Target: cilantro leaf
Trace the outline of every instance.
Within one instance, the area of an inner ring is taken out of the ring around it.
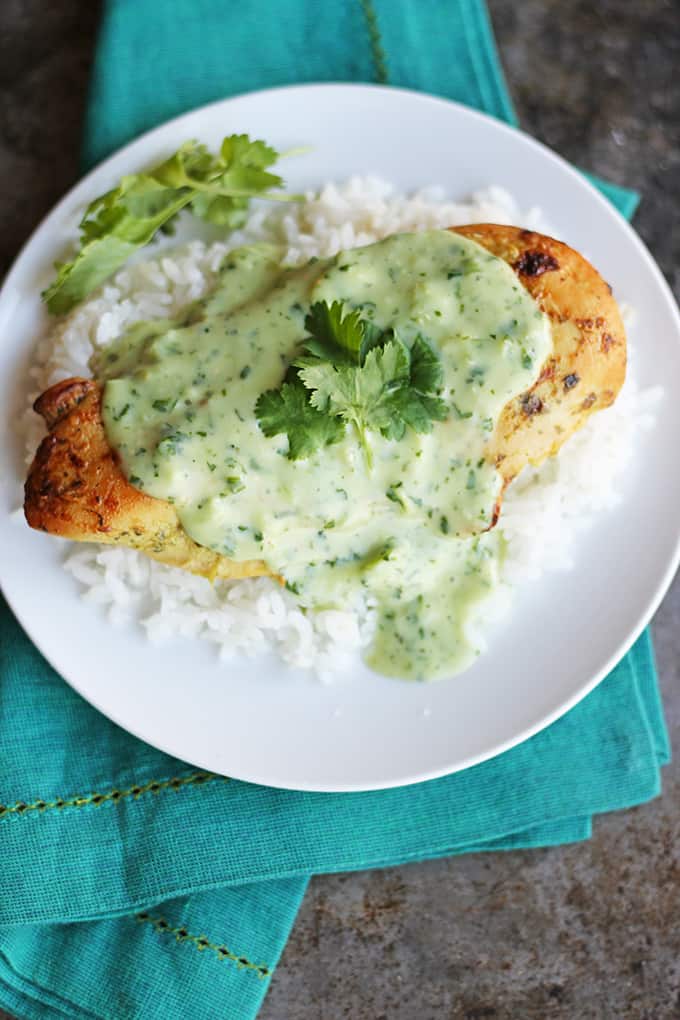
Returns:
[[[256,402],[255,411],[256,417],[265,436],[272,437],[283,433],[287,435],[289,444],[288,459],[295,460],[308,457],[321,447],[340,441],[346,428],[339,419],[322,413],[311,405],[308,391],[299,379],[294,377],[293,381],[283,383],[279,390],[269,390],[262,394]]]
[[[250,199],[238,197],[227,197],[220,195],[215,196],[202,194],[195,197],[192,201],[190,207],[193,213],[207,222],[233,229],[238,227],[243,223]]]
[[[439,356],[426,339],[419,334],[410,348],[410,386],[394,394],[395,406],[395,414],[407,426],[419,433],[426,433],[432,430],[433,422],[444,420],[448,417],[449,409],[445,401],[436,395],[441,388],[444,380],[443,369]]]
[[[305,342],[305,349],[311,354],[335,364],[351,363],[359,363],[360,350],[363,339],[363,329],[359,310],[348,313],[343,319],[343,306],[341,302],[334,302],[330,305],[325,302],[315,302],[305,318],[305,327],[311,335]]]
[[[368,449],[365,433],[367,429],[383,432],[389,438],[399,438],[405,431],[397,426],[398,435],[394,435],[395,393],[407,383],[409,378],[409,358],[407,349],[400,342],[390,341],[381,349],[375,348],[368,353],[363,366],[334,366],[328,363],[304,366],[300,370],[300,377],[311,392],[311,404],[322,411],[336,415],[354,426],[364,449]]]
[[[117,187],[94,199],[86,210],[80,225],[81,247],[73,261],[56,265],[57,275],[42,295],[50,313],[61,314],[68,311],[122,266],[132,254],[152,240],[159,231],[171,232],[172,221],[182,209],[187,208],[196,215],[212,223],[233,227],[244,220],[249,201],[254,196],[282,199],[291,197],[270,192],[283,186],[282,178],[266,170],[278,159],[278,153],[261,141],[251,141],[247,135],[233,135],[224,139],[217,156],[197,142],[187,142],[167,160],[146,172],[123,177]]]
[[[305,327],[311,335],[304,341],[305,350],[313,355],[327,360],[335,364],[363,364],[369,351],[385,342],[388,335],[366,320],[362,320],[360,310],[356,309],[343,316],[343,302],[336,301],[330,305],[326,302],[316,302],[311,308],[305,319]]]
[[[444,400],[438,397],[422,394],[412,387],[405,386],[400,388],[393,393],[390,399],[389,407],[391,415],[390,426],[381,430],[386,437],[397,439],[402,437],[408,427],[418,433],[428,433],[432,431],[434,421],[444,421],[448,416],[448,407]]]
[[[439,390],[443,384],[443,368],[438,354],[421,334],[418,334],[411,347],[410,380],[413,387],[420,393]]]

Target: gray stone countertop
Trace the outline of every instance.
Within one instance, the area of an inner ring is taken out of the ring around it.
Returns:
[[[677,762],[664,771],[664,795],[644,807],[596,819],[594,837],[585,844],[536,851],[472,855],[380,871],[314,878],[260,1016],[262,1020],[413,1020],[545,1020],[661,1020],[680,1017],[680,767]],[[523,128],[578,165],[641,192],[645,198],[634,223],[676,291],[680,291],[680,233],[676,217],[680,196],[680,6],[673,0],[523,0],[490,0],[490,9],[510,87]],[[76,178],[81,119],[98,18],[98,5],[69,0],[4,0],[0,7],[0,163],[3,197],[0,207],[0,272],[4,271],[33,226]],[[680,742],[680,582],[676,580],[653,623],[664,704],[676,753]]]

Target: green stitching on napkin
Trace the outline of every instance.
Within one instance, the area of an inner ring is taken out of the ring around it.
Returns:
[[[164,934],[173,934],[178,942],[191,942],[198,951],[202,952],[207,949],[211,951],[221,960],[228,960],[236,964],[239,969],[247,969],[255,972],[260,979],[270,977],[271,969],[266,965],[253,963],[243,956],[234,953],[225,946],[214,943],[203,935],[198,936],[190,933],[184,926],[173,927],[163,917],[156,917],[144,912],[135,916],[138,922],[151,924],[157,932]]]
[[[131,797],[135,800],[149,792],[154,794],[167,789],[178,790],[185,786],[205,784],[216,778],[228,781],[228,777],[219,777],[212,773],[199,771],[186,776],[175,777],[163,780],[152,780],[142,784],[136,784],[127,789],[114,789],[105,793],[94,793],[87,796],[75,796],[47,801],[40,799],[30,803],[20,801],[12,805],[0,805],[0,818],[11,815],[23,815],[33,812],[41,813],[50,809],[79,808],[91,805],[98,806],[106,802],[113,802],[117,803],[123,799]]]
[[[382,42],[381,36],[376,14],[371,0],[360,0],[365,19],[370,42],[371,52],[375,69],[375,81],[384,85],[388,80],[388,74],[386,57]]]

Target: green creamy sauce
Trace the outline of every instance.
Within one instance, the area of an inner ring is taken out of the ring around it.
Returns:
[[[363,595],[376,605],[377,629],[366,659],[379,673],[419,679],[454,673],[469,664],[476,654],[470,630],[486,598],[497,585],[503,543],[489,526],[502,478],[484,455],[503,405],[532,385],[551,347],[549,323],[507,265],[474,242],[443,230],[400,235],[292,270],[280,268],[281,251],[266,245],[243,248],[228,255],[212,296],[189,307],[181,321],[140,323],[104,351],[94,369],[105,385],[103,408],[105,428],[131,483],[153,496],[173,502],[183,527],[195,541],[235,560],[264,559],[310,607],[349,607]],[[344,439],[305,460],[288,460],[286,435],[265,438],[253,411],[261,393],[279,386],[290,362],[300,353],[306,312],[316,301],[342,301],[382,328],[394,327],[408,345],[420,332],[441,355],[449,417],[424,435],[409,431],[398,442],[369,431],[373,465],[370,471],[354,431],[348,426]]]

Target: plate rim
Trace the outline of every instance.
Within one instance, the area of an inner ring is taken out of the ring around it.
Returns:
[[[154,137],[199,114],[209,113],[246,98],[315,91],[344,91],[381,93],[393,97],[401,94],[427,105],[433,104],[454,109],[457,115],[484,122],[495,130],[513,136],[519,135],[525,143],[559,166],[611,215],[615,216],[654,278],[667,306],[680,338],[680,314],[671,288],[648,248],[631,225],[591,182],[562,156],[524,131],[488,114],[447,98],[410,89],[356,82],[309,82],[250,91],[212,101],[184,112],[144,132],[107,156],[74,183],[33,229],[15,257],[0,287],[0,306],[6,303],[14,281],[37,237],[72,202],[76,192],[86,189],[91,180],[113,161],[125,157],[136,148],[153,144]],[[250,775],[232,776],[246,782],[263,784],[282,789],[315,792],[358,792],[407,786],[458,772],[496,757],[529,739],[567,713],[593,690],[625,656],[648,624],[668,591],[680,563],[680,524],[678,525],[673,554],[645,606],[638,614],[638,622],[612,652],[603,666],[558,706],[514,736],[496,744],[490,750],[469,756],[452,767],[428,769],[408,777],[374,783],[355,782],[318,785],[314,782],[277,783]],[[86,701],[108,719],[135,737],[168,755],[182,758],[182,754],[144,734],[143,727],[131,726],[108,708],[103,708],[85,686],[66,677],[52,656],[45,653],[40,641],[35,638],[31,619],[16,607],[4,584],[0,564],[0,588],[11,610],[29,639],[59,676]],[[190,765],[215,772],[213,766],[192,753]],[[0,328],[6,316],[0,315]]]

